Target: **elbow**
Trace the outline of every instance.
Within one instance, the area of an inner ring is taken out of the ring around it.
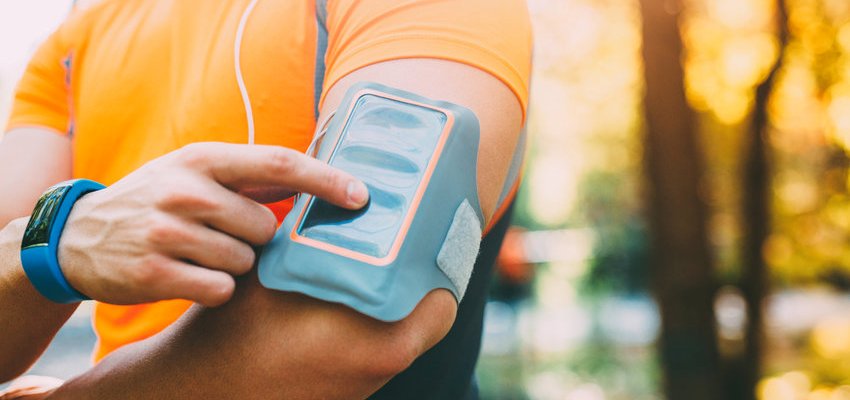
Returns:
[[[31,363],[21,361],[21,359],[13,357],[9,357],[9,358],[0,362],[0,383],[5,383],[21,376],[29,369]]]
[[[353,366],[353,370],[360,374],[365,375],[361,378],[373,381],[387,381],[406,369],[426,350],[420,340],[413,335],[399,335],[389,339],[381,345],[366,349],[370,357],[362,356]]]
[[[212,352],[221,352],[222,347],[228,350],[226,356],[236,360],[250,360],[251,378],[245,380],[243,389],[256,391],[257,387],[265,387],[289,398],[314,398],[337,399],[365,398],[410,366],[418,357],[440,341],[449,331],[455,319],[457,303],[452,294],[446,290],[435,290],[424,297],[410,315],[397,322],[383,322],[364,315],[342,305],[321,301],[297,293],[281,293],[263,289],[257,284],[238,294],[215,315],[212,310],[203,310],[199,317],[210,315],[214,324],[197,326],[172,347],[183,349],[199,346]],[[211,329],[218,322],[241,318],[251,314],[250,322],[238,330],[228,329]],[[239,391],[233,387],[221,387],[225,391]]]
[[[362,355],[358,358],[363,361],[365,365],[359,363],[358,369],[373,379],[388,380],[405,370],[418,358],[446,336],[454,322],[457,309],[457,305],[452,295],[445,291],[436,291],[426,296],[411,315],[400,321],[393,323],[388,323],[379,340],[374,341],[364,350],[369,355]]]

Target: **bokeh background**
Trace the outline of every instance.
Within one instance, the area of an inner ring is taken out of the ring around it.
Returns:
[[[514,222],[502,253],[487,310],[479,380],[483,398],[551,400],[666,399],[850,400],[850,157],[850,0],[529,0],[536,41],[529,130],[531,143]],[[71,8],[71,0],[0,1],[0,119],[6,120],[12,89],[31,52]],[[90,308],[84,305],[31,372],[68,377],[87,367],[93,338],[89,321]]]

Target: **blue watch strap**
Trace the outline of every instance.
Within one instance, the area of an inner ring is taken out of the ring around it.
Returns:
[[[21,255],[21,259],[25,273],[35,288],[45,297],[56,303],[73,303],[85,300],[89,300],[89,298],[72,287],[64,276],[60,268],[55,254],[51,254],[47,246],[39,247],[22,250]]]
[[[84,195],[93,191],[104,189],[104,185],[93,181],[82,179],[78,179],[60,183],[48,189],[41,197],[36,205],[26,229],[22,243],[21,260],[24,271],[35,288],[45,297],[57,303],[72,303],[90,299],[71,286],[63,274],[58,261],[58,244],[67,219],[75,202]]]

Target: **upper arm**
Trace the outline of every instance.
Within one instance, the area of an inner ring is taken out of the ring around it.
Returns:
[[[327,16],[328,42],[325,87],[320,113],[320,120],[337,108],[345,91],[353,84],[360,81],[372,81],[440,100],[444,100],[464,106],[475,113],[480,123],[481,139],[478,158],[478,191],[483,213],[488,220],[493,214],[504,188],[524,120],[527,103],[531,50],[531,33],[524,1],[502,1],[495,3],[484,0],[453,2],[375,0],[359,2],[330,2]]]
[[[71,159],[70,140],[46,128],[33,128],[17,128],[5,134],[0,143],[0,187],[2,191],[0,198],[0,225],[4,226],[14,218],[29,215],[37,199],[46,188],[56,183],[71,178]]]
[[[519,102],[506,86],[490,75],[473,67],[449,61],[432,59],[404,59],[378,63],[360,69],[339,80],[328,92],[320,114],[321,118],[336,109],[344,93],[352,84],[362,81],[376,82],[436,99],[448,101],[465,107],[473,111],[480,123],[480,139],[478,159],[478,192],[483,214],[488,221],[493,214],[498,198],[502,191],[522,125],[522,110]]]
[[[40,194],[49,186],[60,181],[70,179],[72,174],[70,134],[73,126],[72,111],[72,92],[70,86],[70,60],[73,56],[73,38],[82,25],[78,22],[80,14],[75,13],[44,41],[33,55],[16,87],[10,116],[5,128],[5,133],[0,141],[0,186],[2,193],[0,200],[0,226],[15,218],[28,215]]]
[[[71,178],[71,146],[69,135],[72,123],[70,102],[71,94],[67,83],[68,79],[67,61],[71,54],[70,47],[66,39],[68,24],[61,27],[39,46],[28,65],[16,88],[10,117],[0,144],[0,186],[4,192],[0,199],[0,226],[15,218],[28,215],[39,195],[50,185]]]

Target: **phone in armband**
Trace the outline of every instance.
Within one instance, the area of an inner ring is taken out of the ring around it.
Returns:
[[[479,138],[478,120],[470,110],[455,104],[428,99],[415,94],[373,83],[360,83],[350,88],[317,147],[316,157],[361,179],[369,189],[370,201],[360,210],[347,210],[310,195],[300,196],[272,240],[263,250],[259,264],[259,279],[265,287],[278,290],[299,292],[322,300],[344,304],[362,313],[383,321],[396,321],[408,315],[428,292],[441,288],[450,290],[460,302],[470,277],[481,237],[482,216],[478,199],[476,178]]]

